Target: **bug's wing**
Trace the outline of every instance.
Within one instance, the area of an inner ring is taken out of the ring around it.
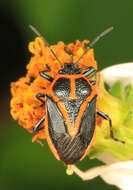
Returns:
[[[79,134],[80,132],[80,136],[83,142],[84,143],[88,145],[90,142],[93,136],[95,128],[96,112],[96,95],[88,104],[88,105],[82,117],[79,129],[80,130]]]
[[[53,101],[49,98],[48,97],[46,102],[47,104],[47,108],[48,122],[49,130],[51,137],[54,141],[57,141],[58,139],[59,138],[66,133],[66,128],[64,124],[64,120],[62,115],[57,106],[56,102]]]

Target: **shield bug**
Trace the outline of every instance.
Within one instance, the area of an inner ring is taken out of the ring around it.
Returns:
[[[114,140],[123,143],[125,142],[120,140],[114,137],[112,127],[112,123],[110,117],[100,111],[96,110],[97,94],[95,85],[96,81],[95,80],[91,81],[92,76],[96,74],[96,69],[92,67],[79,68],[78,65],[80,61],[89,50],[91,48],[92,48],[97,41],[111,31],[113,27],[107,29],[98,36],[92,41],[78,60],[74,64],[72,55],[72,62],[62,64],[54,52],[51,48],[49,44],[42,36],[34,27],[30,25],[30,27],[37,35],[41,37],[52,53],[60,65],[61,68],[58,72],[55,78],[53,78],[46,73],[50,70],[49,66],[48,69],[39,73],[41,77],[50,82],[45,94],[39,93],[35,96],[41,103],[41,105],[37,106],[36,109],[42,106],[46,106],[46,113],[38,123],[34,127],[34,132],[41,130],[40,126],[45,120],[45,127],[46,139],[50,148],[54,155],[57,159],[63,161],[67,165],[71,165],[84,158],[92,145],[94,139],[96,128],[95,129],[96,117],[97,114],[109,122],[110,132],[110,137]],[[45,101],[41,99],[45,97]]]

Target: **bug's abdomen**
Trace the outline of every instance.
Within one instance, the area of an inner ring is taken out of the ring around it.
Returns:
[[[62,160],[65,164],[72,164],[76,162],[81,159],[90,143],[94,134],[95,126],[95,119],[96,101],[96,97],[94,97],[88,104],[85,111],[82,116],[78,132],[77,132],[76,136],[72,137],[69,134],[67,128],[67,124],[61,113],[58,108],[55,102],[48,98],[47,101],[47,110],[48,124],[49,134],[53,145],[57,151],[61,161]]]
[[[81,138],[80,135],[77,135],[77,136],[73,138],[66,134],[65,134],[60,138],[59,138],[56,144],[57,151],[61,160],[66,164],[73,164],[78,161],[79,161],[82,156],[84,153],[87,147],[87,143],[85,144],[83,143]]]

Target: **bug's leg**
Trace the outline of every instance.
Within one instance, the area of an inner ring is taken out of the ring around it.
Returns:
[[[110,137],[115,141],[122,142],[120,143],[125,143],[125,141],[120,140],[114,137],[112,125],[112,122],[110,118],[108,118],[110,117],[100,111],[97,111],[97,114],[103,118],[107,120],[108,120],[110,129]]]
[[[85,72],[82,74],[86,77],[88,77],[90,74],[92,78],[93,73],[94,75],[96,71],[97,70],[92,67],[83,67],[85,68],[81,68],[80,71],[83,70],[87,70],[85,69],[89,70]]]
[[[45,74],[45,72],[47,72],[51,71],[49,66],[46,64],[47,69],[43,71],[39,72],[40,76],[41,76],[46,79],[50,81],[51,83],[53,79],[53,78],[48,75]],[[36,96],[36,97],[42,104],[38,106],[34,107],[36,109],[45,105],[45,101],[40,98],[42,98],[46,96],[42,93],[38,93]]]
[[[50,76],[44,73],[46,72],[50,72],[51,71],[50,67],[46,64],[47,69],[40,72],[39,71],[40,76],[46,79],[51,82],[53,81],[53,78]]]
[[[45,105],[45,101],[40,98],[44,98],[46,96],[42,93],[38,93],[36,96],[36,98],[43,104],[41,104],[38,106],[34,107],[34,109],[36,109]]]
[[[96,85],[96,81],[91,81],[93,80],[90,81],[92,85]]]
[[[40,125],[44,122],[45,118],[43,116],[39,121],[34,127],[33,129],[35,133],[36,132],[44,128],[45,127],[43,127],[39,129]]]
[[[48,65],[47,63],[46,66],[47,69],[42,72],[50,72],[51,70],[49,66]]]
[[[50,76],[44,73],[46,72],[42,71],[38,73],[40,74],[40,76],[46,79],[51,82],[53,81],[53,78]]]

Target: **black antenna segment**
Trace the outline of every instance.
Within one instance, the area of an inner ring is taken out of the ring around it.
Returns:
[[[74,57],[72,53],[72,64],[73,62]]]
[[[30,24],[29,26],[32,31],[38,36],[42,38],[42,39],[45,43],[45,45],[49,48],[51,52],[54,56],[60,65],[62,69],[63,67],[63,66],[58,58],[54,52],[51,48],[50,45],[46,40],[41,34],[34,26]]]
[[[75,66],[78,67],[78,64],[83,57],[89,50],[91,48],[95,45],[98,40],[99,42],[99,38],[100,39],[107,34],[113,30],[115,28],[112,26],[108,28],[94,39],[89,45],[79,59],[76,61]]]

